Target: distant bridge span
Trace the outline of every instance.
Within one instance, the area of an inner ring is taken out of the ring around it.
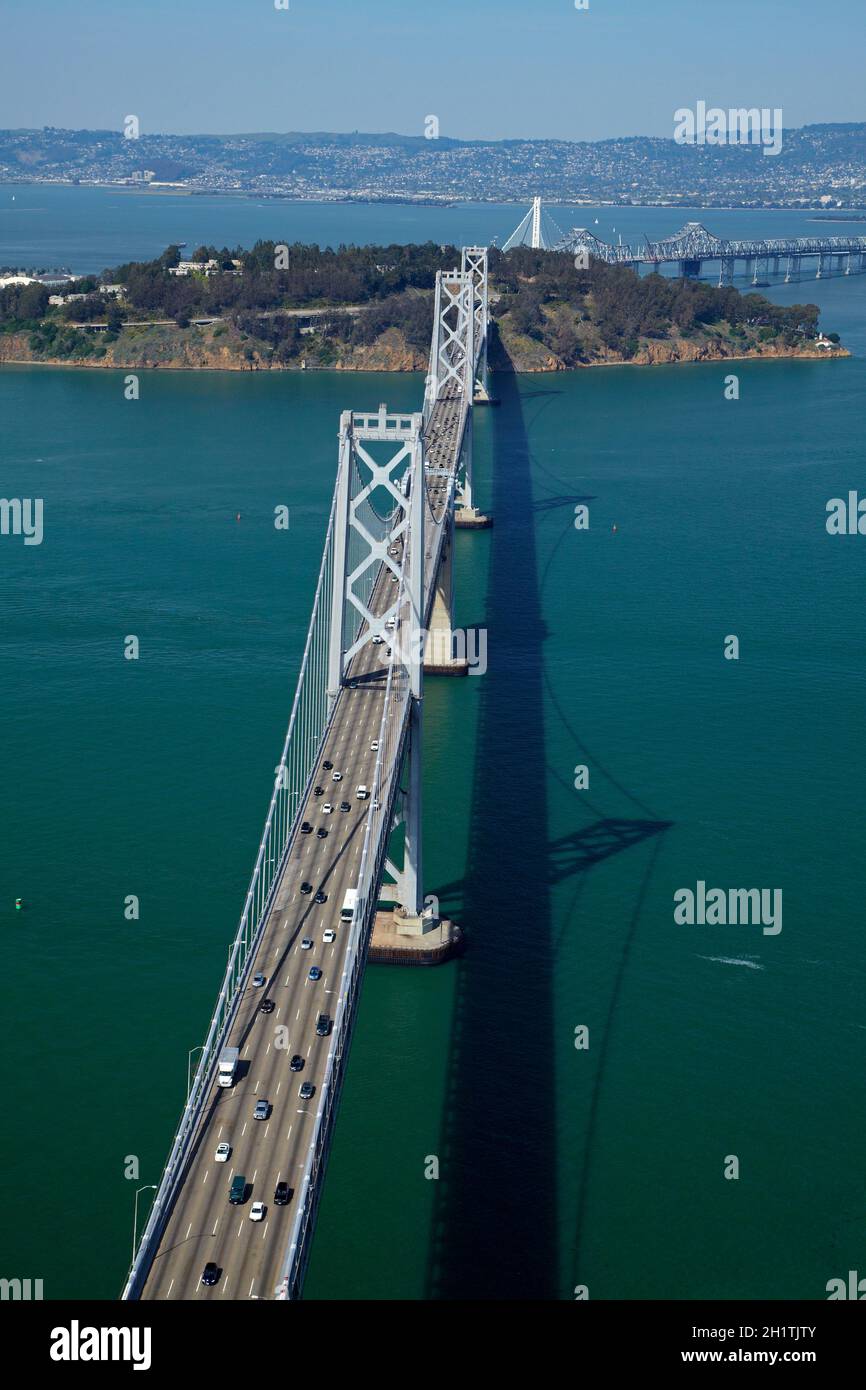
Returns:
[[[737,272],[737,262],[744,264],[742,274],[755,285],[768,282],[771,276],[784,275],[784,283],[802,279],[805,260],[817,279],[832,275],[847,275],[866,272],[866,236],[825,236],[818,234],[807,237],[740,240],[718,238],[701,223],[692,220],[672,236],[653,241],[645,238],[643,244],[606,243],[585,227],[574,227],[563,235],[551,216],[543,211],[540,197],[535,199],[531,208],[502,246],[504,252],[521,245],[595,259],[610,264],[659,271],[664,264],[678,265],[681,277],[698,278],[705,262],[719,263],[719,285],[731,284]]]

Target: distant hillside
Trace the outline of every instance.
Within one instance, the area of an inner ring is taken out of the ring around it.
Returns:
[[[175,182],[190,190],[310,198],[425,198],[523,201],[536,194],[557,201],[804,207],[866,205],[866,123],[813,125],[785,132],[780,154],[768,158],[757,145],[683,145],[672,140],[639,136],[595,142],[551,140],[466,141],[446,136],[427,140],[423,134],[298,132],[227,135],[149,135],[127,140],[121,131],[0,130],[0,181],[31,180],[62,182]]]

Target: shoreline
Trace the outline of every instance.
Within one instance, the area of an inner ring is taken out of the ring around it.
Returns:
[[[260,376],[285,374],[305,375],[329,372],[348,375],[382,374],[423,375],[423,368],[313,366],[305,368],[285,366],[251,367],[246,364],[235,366],[174,366],[130,364],[53,359],[21,359],[0,357],[0,371],[6,367],[115,371],[123,373],[148,373],[152,372],[194,374],[206,373],[241,374]],[[853,357],[849,349],[839,346],[831,352],[824,350],[808,353],[759,353],[661,361],[608,360],[583,363],[573,367],[543,368],[529,370],[492,368],[494,374],[521,376],[558,375],[602,368],[632,367],[639,368],[718,365],[718,363],[759,361],[765,362],[800,361],[808,362],[838,360]]]
[[[446,210],[463,206],[495,206],[521,208],[532,195],[511,198],[503,197],[443,196],[441,202],[436,197],[385,195],[378,196],[345,194],[329,197],[323,190],[307,197],[275,191],[214,189],[183,186],[156,187],[94,182],[78,183],[49,180],[0,178],[0,187],[28,187],[99,190],[143,196],[207,197],[288,202],[300,205],[315,204],[326,206],[385,206],[390,205],[440,208]],[[556,208],[571,208],[588,211],[595,209],[653,209],[686,212],[782,212],[790,214],[824,213],[825,209],[781,204],[728,203],[724,204],[704,204],[673,201],[622,202],[600,198],[596,200],[575,202],[564,199],[544,199],[546,205]],[[857,213],[866,221],[866,204],[853,207],[834,209],[835,214]],[[843,219],[828,215],[826,221]],[[826,220],[821,217],[807,220]]]

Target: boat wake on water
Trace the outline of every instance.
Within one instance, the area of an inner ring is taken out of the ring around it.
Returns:
[[[764,965],[749,958],[709,956],[699,955],[698,958],[713,962],[741,966],[756,970],[765,970]]]

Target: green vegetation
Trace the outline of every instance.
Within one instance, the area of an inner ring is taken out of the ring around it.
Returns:
[[[657,274],[639,276],[630,269],[592,260],[587,270],[576,270],[571,259],[556,253],[517,248],[506,256],[491,252],[494,291],[498,296],[491,308],[506,355],[521,355],[521,344],[534,341],[568,367],[619,357],[627,362],[654,342],[683,339],[717,345],[724,339],[738,341],[742,352],[754,341],[774,341],[790,349],[816,336],[819,310],[815,304],[778,307],[756,293],[743,294],[731,287],[717,288],[698,281],[667,278]]]

